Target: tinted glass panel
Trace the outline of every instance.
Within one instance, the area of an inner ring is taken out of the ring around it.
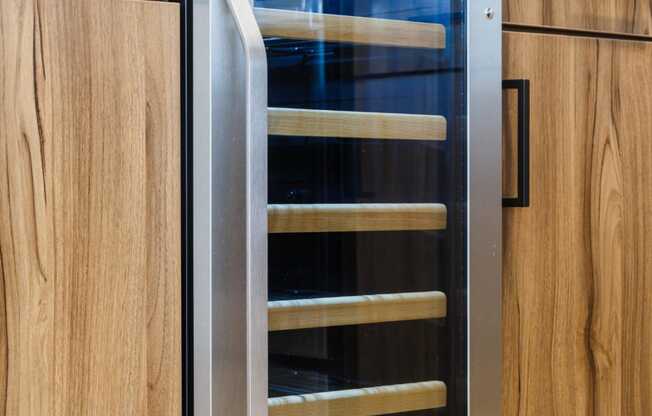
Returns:
[[[463,1],[415,0],[256,0],[256,16],[266,42],[269,69],[269,291],[270,297],[269,374],[270,414],[395,415],[466,415],[466,133],[465,6]]]

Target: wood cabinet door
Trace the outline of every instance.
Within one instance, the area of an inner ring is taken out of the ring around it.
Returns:
[[[505,22],[520,24],[551,26],[572,29],[625,33],[639,35],[650,35],[652,28],[652,11],[650,2],[630,0],[503,0],[503,16]]]
[[[504,36],[504,78],[529,78],[531,99],[531,207],[504,209],[504,415],[618,415],[631,416],[652,414],[652,191],[652,44],[647,43],[506,32]],[[514,133],[511,104],[505,110],[505,146],[512,149]],[[507,156],[506,169],[512,169],[513,163]]]
[[[128,415],[180,415],[180,403],[180,157],[179,4],[120,0],[2,0],[0,10],[0,414],[13,416]]]

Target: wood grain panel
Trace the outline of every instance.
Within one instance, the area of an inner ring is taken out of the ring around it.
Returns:
[[[446,407],[446,386],[443,382],[435,381],[423,382],[349,390],[273,398],[268,400],[269,416],[317,416],[321,415],[336,416],[363,416],[382,415]]]
[[[294,136],[375,139],[428,140],[442,141],[446,139],[447,122],[444,117],[438,116],[407,114],[337,111],[282,108],[268,108],[269,135]]]
[[[180,96],[180,17],[178,5],[159,5],[143,7],[143,28],[145,41],[146,113],[146,131],[143,137],[146,143],[147,235],[147,319],[148,415],[179,415],[181,411],[180,394],[182,386],[181,373],[181,219],[181,186],[180,123],[181,117]]]
[[[652,298],[648,295],[652,279],[652,260],[649,249],[652,245],[652,166],[652,146],[649,139],[652,109],[652,44],[640,42],[627,42],[529,34],[505,33],[504,38],[504,69],[506,78],[527,78],[531,80],[531,208],[504,210],[504,415],[649,415],[652,410],[652,322]]]
[[[612,120],[609,141],[603,140],[604,153],[610,152],[612,163],[610,168],[615,178],[605,182],[609,184],[609,197],[603,197],[602,201],[609,201],[608,206],[613,218],[603,221],[605,231],[601,247],[615,259],[611,265],[603,265],[604,277],[595,291],[602,290],[602,300],[614,284],[621,284],[620,288],[613,289],[622,300],[620,304],[607,304],[599,310],[598,319],[605,319],[611,311],[619,309],[622,317],[618,324],[606,326],[600,321],[602,338],[597,338],[599,342],[608,346],[613,334],[622,331],[622,363],[612,358],[613,363],[623,365],[618,374],[622,383],[619,403],[622,415],[652,415],[652,318],[652,201],[652,141],[650,135],[652,127],[652,44],[629,42],[618,43],[612,42],[614,46],[613,55],[609,57],[612,65],[611,82],[605,86],[609,91]],[[619,211],[623,217],[618,223],[613,220]],[[606,273],[615,277],[611,280]],[[620,192],[614,190],[620,185]],[[594,179],[593,186],[599,183]]]
[[[254,11],[258,23],[263,36],[334,42],[343,42],[401,47],[441,49],[445,47],[445,29],[443,25],[408,21],[327,14],[275,9],[257,7]]]
[[[441,204],[309,204],[297,205],[268,205],[268,215],[269,233],[302,233],[335,232],[384,231],[429,230],[441,230],[446,228],[446,207]]]
[[[549,26],[574,29],[644,35],[652,35],[652,7],[650,2],[633,0],[503,0],[503,21],[520,24]]]
[[[269,302],[269,330],[273,331],[374,323],[438,318],[446,317],[446,294],[439,292],[417,292],[413,293],[387,294],[292,300]]]
[[[0,3],[0,21],[2,104],[0,111],[0,248],[2,292],[3,362],[0,368],[6,389],[0,389],[0,406],[6,415],[178,415],[180,411],[180,369],[179,92],[179,4],[113,0],[62,1],[8,0]]]

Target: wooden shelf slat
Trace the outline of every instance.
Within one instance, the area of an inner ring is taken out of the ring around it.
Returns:
[[[344,42],[401,47],[440,49],[445,48],[445,29],[443,25],[437,24],[397,20],[339,15],[264,8],[254,8],[255,15],[263,36],[334,42]]]
[[[441,204],[292,204],[288,205],[268,205],[268,233],[348,232],[379,231],[436,230],[442,230],[446,228],[447,211],[445,205]]]
[[[440,381],[429,381],[423,382],[384,386],[292,396],[273,398],[268,399],[269,416],[365,416],[382,415],[439,408],[446,407],[446,384]]]
[[[268,303],[269,323],[269,331],[274,331],[363,324],[428,319],[441,318],[446,316],[447,304],[446,295],[440,291],[392,294],[384,294],[294,300],[274,301]]]
[[[423,140],[442,141],[446,139],[447,129],[447,122],[445,117],[440,116],[409,114],[339,111],[280,108],[268,108],[268,127],[270,135],[291,136],[322,137],[373,139]]]

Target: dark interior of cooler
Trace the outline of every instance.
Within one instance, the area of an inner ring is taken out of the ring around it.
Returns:
[[[276,234],[269,236],[269,301],[403,292],[442,291],[448,295],[448,318],[271,332],[269,336],[269,396],[274,397],[433,380],[445,381],[448,388],[448,408],[401,414],[417,416],[465,414],[465,337],[465,223],[465,136],[464,57],[458,45],[464,42],[460,22],[463,17],[453,6],[458,2],[374,0],[329,0],[291,3],[279,0],[257,0],[255,6],[436,23],[446,26],[447,49],[438,50],[388,47],[267,38],[269,107],[442,115],[448,119],[447,141],[440,142],[412,140],[365,140],[361,139],[269,136],[269,204],[398,203],[445,203],[448,208],[448,228],[441,231],[414,231]]]

